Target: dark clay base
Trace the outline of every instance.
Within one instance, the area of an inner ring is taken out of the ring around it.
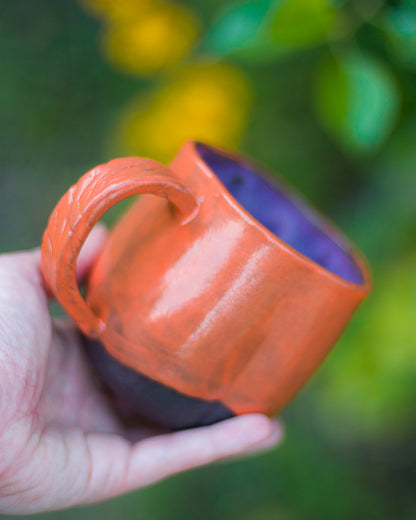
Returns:
[[[175,430],[207,425],[229,418],[235,415],[219,401],[207,401],[202,399],[190,397],[178,392],[123,365],[110,356],[100,343],[82,336],[87,354],[95,370],[101,379],[114,393],[142,416],[157,424],[167,428]]]

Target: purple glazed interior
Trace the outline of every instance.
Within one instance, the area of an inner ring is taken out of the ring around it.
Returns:
[[[297,251],[331,272],[348,281],[357,284],[362,284],[364,279],[360,268],[349,253],[341,238],[324,230],[318,216],[298,200],[285,192],[259,175],[247,165],[221,154],[213,148],[197,142],[196,148],[202,158],[236,200],[258,221],[270,231]]]

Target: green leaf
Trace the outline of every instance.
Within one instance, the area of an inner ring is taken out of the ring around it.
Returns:
[[[330,0],[262,0],[237,4],[220,12],[206,38],[204,45],[208,50],[218,55],[231,54],[244,59],[255,60],[269,60],[284,56],[291,52],[315,45],[325,40],[333,25],[334,15],[336,11]]]
[[[367,152],[372,151],[379,147],[391,130],[397,119],[399,107],[399,93],[395,80],[387,67],[369,55],[351,52],[342,56],[336,60],[331,59],[324,62],[318,72],[316,86],[314,94],[314,102],[319,119],[330,134],[346,149],[352,152]]]
[[[408,7],[394,8],[390,9],[386,12],[381,24],[382,28],[387,34],[388,42],[387,48],[393,55],[397,59],[404,65],[412,69],[416,69],[416,6],[411,7],[410,4]]]
[[[224,54],[237,49],[249,47],[258,37],[264,23],[272,5],[277,2],[273,0],[262,0],[258,1],[250,1],[235,5],[226,9],[220,11],[218,16],[207,36],[205,44],[210,50],[218,54]]]

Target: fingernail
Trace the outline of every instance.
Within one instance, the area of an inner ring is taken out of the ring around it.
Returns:
[[[246,438],[249,442],[254,443],[263,442],[268,439],[271,434],[272,436],[273,430],[273,425],[268,418],[264,417],[264,419],[260,421],[258,418],[256,421],[256,426],[247,429],[247,436]]]
[[[253,445],[266,440],[273,433],[274,427],[274,423],[266,416],[259,414],[252,414],[248,415],[243,415],[230,420],[231,433],[229,429],[226,435],[226,444],[235,447],[233,448],[245,449],[249,448]]]

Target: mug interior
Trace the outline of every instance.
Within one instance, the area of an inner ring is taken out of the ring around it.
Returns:
[[[271,232],[297,251],[331,272],[349,282],[361,285],[364,281],[362,271],[352,256],[343,240],[332,231],[325,229],[325,225],[314,211],[293,196],[268,181],[248,165],[220,153],[212,147],[199,143],[195,143],[198,153],[235,199],[258,221]]]

